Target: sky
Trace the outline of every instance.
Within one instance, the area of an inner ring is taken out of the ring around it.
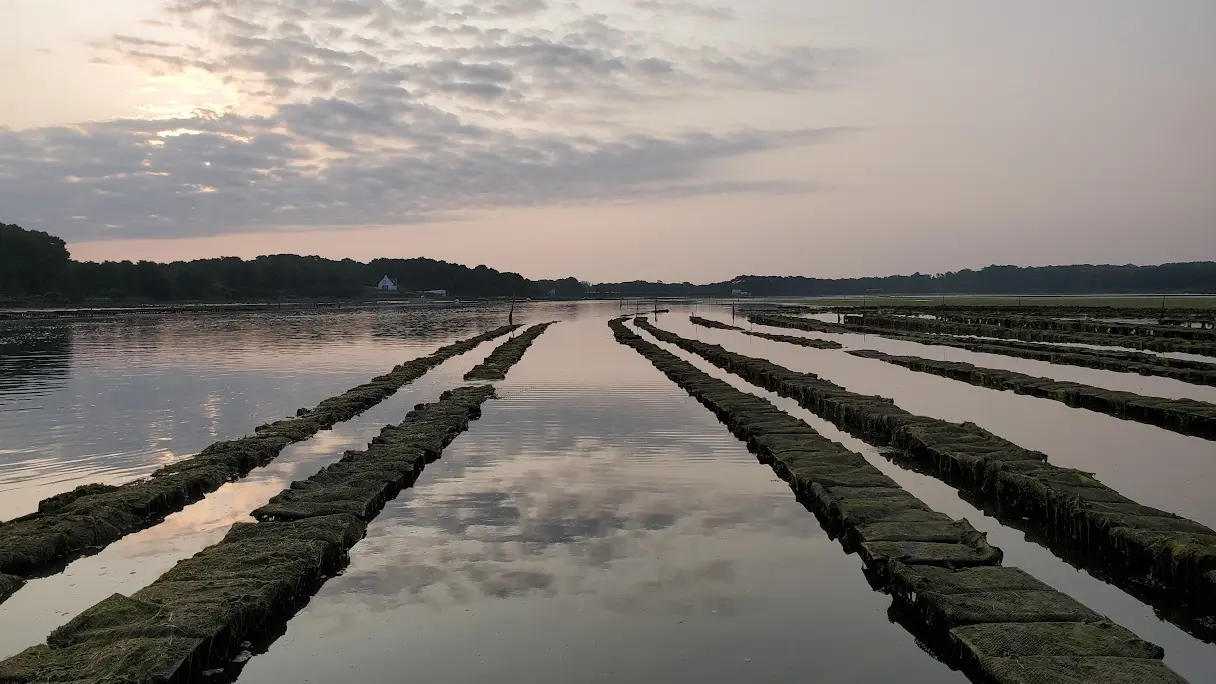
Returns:
[[[528,277],[711,282],[745,274],[841,277],[955,270],[992,264],[1159,263],[1216,259],[1216,2],[1209,0],[1018,0],[831,0],[491,0],[474,4],[451,0],[1,0],[0,41],[0,220],[62,236],[76,259],[170,260],[283,253],[317,254],[332,258],[427,257],[518,272]]]

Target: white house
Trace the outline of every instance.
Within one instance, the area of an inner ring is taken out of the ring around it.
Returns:
[[[386,274],[378,285],[378,289],[382,291],[390,291],[394,292],[398,290],[398,284]]]

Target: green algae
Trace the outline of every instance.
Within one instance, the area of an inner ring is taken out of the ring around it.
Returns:
[[[1183,434],[1216,440],[1216,405],[1196,400],[1149,397],[1129,392],[1104,389],[1078,383],[1028,375],[1006,370],[979,367],[965,362],[941,361],[909,356],[895,356],[872,350],[854,350],[847,353],[858,357],[877,360],[919,372],[937,375],[981,387],[1055,400],[1069,406],[1106,414],[1122,419],[1144,423]]]
[[[51,572],[81,552],[98,549],[130,533],[153,524],[229,482],[275,459],[286,445],[303,440],[342,421],[348,420],[377,404],[444,361],[468,351],[486,341],[510,332],[514,327],[507,326],[443,347],[427,356],[398,365],[391,372],[321,402],[313,409],[300,409],[296,416],[257,427],[254,435],[211,444],[194,457],[156,470],[149,477],[119,486],[90,484],[42,501],[37,512],[0,524],[0,573],[29,577]]]
[[[516,337],[501,344],[480,364],[465,374],[464,380],[493,381],[505,379],[507,371],[519,360],[535,340],[553,323],[548,322],[532,326]]]

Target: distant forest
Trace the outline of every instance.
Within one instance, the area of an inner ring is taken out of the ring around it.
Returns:
[[[1148,266],[1083,265],[1038,267],[997,266],[939,274],[838,279],[822,279],[797,276],[741,276],[730,281],[702,285],[638,281],[592,285],[570,277],[557,280],[529,280],[518,274],[427,259],[376,259],[369,263],[292,255],[263,256],[249,261],[233,257],[167,263],[122,261],[97,263],[72,260],[64,240],[46,233],[0,223],[0,302],[17,303],[35,301],[61,303],[95,300],[204,301],[242,301],[288,299],[349,299],[367,296],[384,275],[394,278],[403,292],[444,289],[454,297],[515,297],[575,299],[585,297],[730,296],[737,291],[753,296],[832,296],[874,294],[979,294],[1216,293],[1216,262],[1195,262]]]
[[[250,260],[232,257],[165,263],[147,261],[85,262],[72,260],[63,240],[43,232],[26,230],[14,225],[0,224],[0,299],[16,300],[36,298],[52,303],[102,299],[168,301],[243,301],[289,299],[351,299],[366,296],[386,274],[396,281],[402,293],[441,289],[456,297],[536,297],[554,290],[557,297],[579,298],[586,288],[573,278],[556,281],[531,281],[515,273],[504,273],[481,265],[474,268],[428,259],[376,259],[367,264],[348,259],[333,260],[312,256],[283,255],[263,256]]]
[[[633,282],[596,285],[594,291],[618,293],[628,296],[729,296],[736,290],[752,296],[814,296],[976,294],[1207,294],[1216,293],[1216,262],[1206,261],[1147,266],[1123,265],[1078,265],[1037,267],[989,266],[979,270],[967,269],[935,275],[920,274],[841,279],[822,279],[797,276],[741,276],[727,282],[704,285]]]

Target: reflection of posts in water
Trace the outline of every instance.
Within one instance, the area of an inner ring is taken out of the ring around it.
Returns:
[[[33,325],[0,328],[0,394],[22,393],[26,390],[40,392],[62,383],[67,377],[73,351],[72,345],[73,333],[71,326],[48,327]],[[4,397],[0,396],[1,403]]]

